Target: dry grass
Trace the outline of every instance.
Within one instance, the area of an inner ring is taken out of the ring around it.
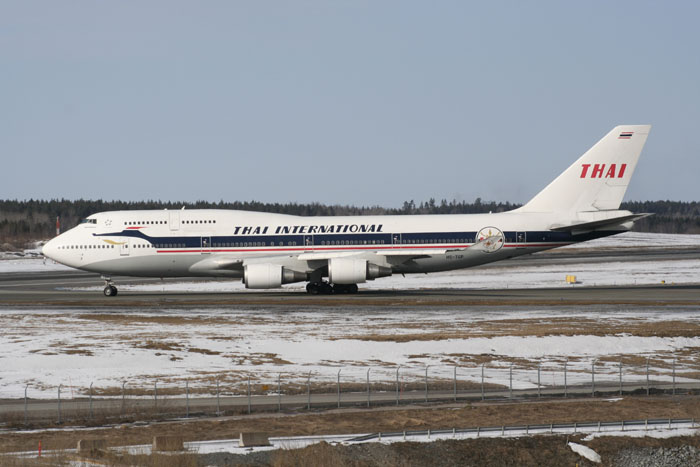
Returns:
[[[344,446],[319,443],[302,449],[274,451],[268,465],[300,467],[304,466],[329,465],[347,467],[379,466],[383,467],[437,465],[453,467],[477,465],[483,467],[524,466],[558,467],[563,466],[597,466],[574,453],[567,445],[568,440],[589,445],[602,456],[604,466],[615,465],[617,456],[622,450],[648,448],[655,449],[667,449],[685,446],[700,447],[700,437],[678,437],[667,439],[641,438],[601,437],[589,442],[583,442],[583,435],[563,436],[555,435],[500,439],[496,438],[486,438],[459,440],[443,440],[426,443],[407,442],[390,444],[370,443]]]
[[[221,353],[222,352],[212,350],[193,347],[191,347],[187,349],[188,352],[193,353],[197,353],[207,355],[220,355]]]
[[[146,340],[145,342],[139,343],[134,343],[133,346],[137,348],[152,350],[169,351],[179,351],[183,349],[183,347],[181,344],[174,342],[150,340]]]
[[[627,320],[621,321],[612,319],[600,320],[580,318],[571,319],[559,318],[549,318],[545,319],[518,319],[487,321],[464,323],[451,323],[449,331],[435,331],[440,325],[430,324],[431,331],[412,333],[396,333],[397,329],[409,329],[413,327],[425,328],[428,324],[422,323],[418,326],[413,323],[393,323],[385,325],[373,325],[372,330],[365,334],[353,334],[329,338],[329,340],[354,339],[364,341],[387,342],[436,341],[454,339],[487,338],[502,336],[534,337],[555,336],[570,336],[590,335],[594,336],[629,335],[644,337],[697,337],[700,333],[700,322],[668,320],[656,322]],[[386,328],[388,333],[377,333],[376,329]]]
[[[5,456],[0,459],[0,464],[4,467],[33,467],[84,465],[81,463],[86,461],[86,465],[98,465],[119,467],[130,466],[159,467],[198,467],[197,455],[193,453],[176,453],[144,455],[118,454],[112,451],[103,452],[89,458],[66,452],[59,451],[39,458],[22,458]]]
[[[248,364],[257,365],[280,365],[293,364],[290,361],[283,359],[274,353],[250,353],[242,355],[234,354],[226,354],[225,356],[230,359],[234,365],[244,365]]]
[[[107,322],[119,325],[131,325],[156,324],[176,326],[191,325],[213,325],[222,326],[235,325],[237,321],[226,317],[204,316],[192,315],[188,316],[178,315],[173,316],[158,314],[131,314],[104,312],[106,313],[89,313],[77,315],[76,318],[86,320],[100,322]],[[71,323],[66,321],[67,325]],[[54,321],[57,318],[53,317]]]

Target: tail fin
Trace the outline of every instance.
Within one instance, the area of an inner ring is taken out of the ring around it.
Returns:
[[[573,212],[614,210],[618,209],[625,193],[652,125],[621,125],[613,129],[566,170],[518,211],[523,212]]]

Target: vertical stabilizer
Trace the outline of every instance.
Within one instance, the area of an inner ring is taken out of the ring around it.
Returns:
[[[619,208],[652,125],[620,125],[613,129],[566,170],[524,206],[518,209],[519,212],[573,212],[615,210]]]

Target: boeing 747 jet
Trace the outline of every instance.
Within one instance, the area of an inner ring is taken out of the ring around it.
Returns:
[[[211,277],[241,279],[249,289],[273,289],[289,283],[306,281],[309,294],[357,293],[359,284],[394,274],[426,273],[466,268],[625,232],[631,228],[635,219],[645,217],[619,208],[650,130],[650,125],[621,125],[613,129],[525,205],[509,212],[465,215],[411,215],[332,217],[308,217],[230,210],[144,210],[103,212],[90,215],[77,226],[49,241],[42,249],[45,256],[70,267],[101,274],[105,282],[104,295],[114,296],[118,293],[111,276],[168,277]]]

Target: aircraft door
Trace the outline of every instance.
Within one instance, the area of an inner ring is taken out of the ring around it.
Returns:
[[[207,254],[211,253],[211,238],[209,237],[201,237],[201,254]]]
[[[304,240],[303,238],[304,245],[304,249],[307,250],[313,250],[314,248],[313,235],[304,235]]]
[[[179,230],[180,226],[180,212],[178,211],[169,211],[169,228],[172,232],[173,231]]]
[[[131,241],[128,237],[120,246],[120,256],[129,256],[130,252],[130,245]]]
[[[516,243],[525,243],[526,241],[526,232],[516,232],[515,239]]]
[[[392,234],[392,245],[400,245],[401,243],[401,234],[399,233],[394,233],[396,234]]]

